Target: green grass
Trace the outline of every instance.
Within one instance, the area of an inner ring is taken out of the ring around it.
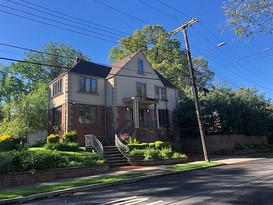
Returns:
[[[141,173],[132,173],[130,174],[114,175],[98,177],[89,179],[86,179],[68,182],[58,183],[50,185],[43,185],[38,187],[25,189],[15,189],[11,191],[1,191],[0,196],[0,200],[3,199],[8,199],[18,197],[28,196],[30,195],[43,193],[71,188],[76,187],[88,185],[105,183],[117,181],[134,178],[145,175]]]
[[[84,151],[86,150],[82,147],[81,148],[80,146],[79,151],[75,152],[69,151],[59,151],[55,150],[55,152],[59,153],[64,156],[70,156],[74,155],[75,157],[75,155],[78,156],[86,156],[93,155],[93,153],[91,152]],[[43,147],[31,147],[27,149],[29,150],[27,151],[34,152],[44,150],[48,150]]]
[[[221,163],[215,162],[195,162],[193,163],[182,164],[180,165],[170,166],[169,169],[180,171],[181,170],[189,170],[205,167],[209,167],[218,165]]]

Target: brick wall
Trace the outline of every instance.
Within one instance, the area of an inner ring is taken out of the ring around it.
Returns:
[[[26,185],[36,183],[46,182],[58,179],[61,179],[75,177],[88,176],[92,175],[99,174],[106,172],[110,169],[108,165],[102,165],[104,166],[88,167],[82,167],[64,168],[47,170],[39,171],[34,172],[36,173],[25,172],[0,175],[0,187],[8,187],[13,186]]]
[[[78,143],[82,146],[84,146],[85,142],[84,135],[87,134],[94,134],[97,138],[104,137],[105,133],[105,111],[104,106],[97,106],[97,123],[93,125],[91,124],[80,124],[79,121],[79,105],[77,104],[73,105],[72,105],[71,109],[70,124],[70,130],[76,130],[78,135]]]
[[[266,136],[256,136],[236,135],[207,135],[206,138],[206,143],[208,152],[213,153],[233,153],[234,151],[234,144],[237,142],[249,144],[249,143],[268,144],[268,141]],[[202,151],[202,146],[200,136],[196,137],[183,137],[181,140],[182,146],[182,150],[185,152],[192,152],[201,153]]]

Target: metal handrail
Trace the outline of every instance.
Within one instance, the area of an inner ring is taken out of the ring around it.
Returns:
[[[101,158],[103,158],[103,146],[99,140],[95,137],[96,136],[92,134],[89,134],[85,135],[85,147],[92,147],[97,151]]]
[[[123,155],[125,157],[128,159],[129,159],[129,147],[125,145],[121,142],[117,136],[116,134],[115,136],[115,145],[118,149]]]

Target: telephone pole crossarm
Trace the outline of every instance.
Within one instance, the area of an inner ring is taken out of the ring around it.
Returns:
[[[170,32],[171,35],[174,35],[179,32],[186,29],[186,28],[199,21],[197,18],[193,18],[188,22],[183,23],[183,25],[176,29]]]

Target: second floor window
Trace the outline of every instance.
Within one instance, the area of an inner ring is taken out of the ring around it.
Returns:
[[[84,77],[80,77],[80,92],[93,93],[97,93],[97,79],[88,78]]]
[[[142,60],[138,60],[138,72],[139,74],[143,74],[144,72],[143,65],[143,61]]]
[[[156,88],[156,99],[162,100],[166,100],[167,99],[166,94],[166,89],[165,88],[157,87]]]
[[[137,96],[140,97],[146,97],[146,84],[138,82],[137,83],[136,85],[137,89]]]
[[[62,79],[59,79],[59,80],[53,83],[53,94],[52,92],[53,96],[59,95],[58,94],[62,93]]]

